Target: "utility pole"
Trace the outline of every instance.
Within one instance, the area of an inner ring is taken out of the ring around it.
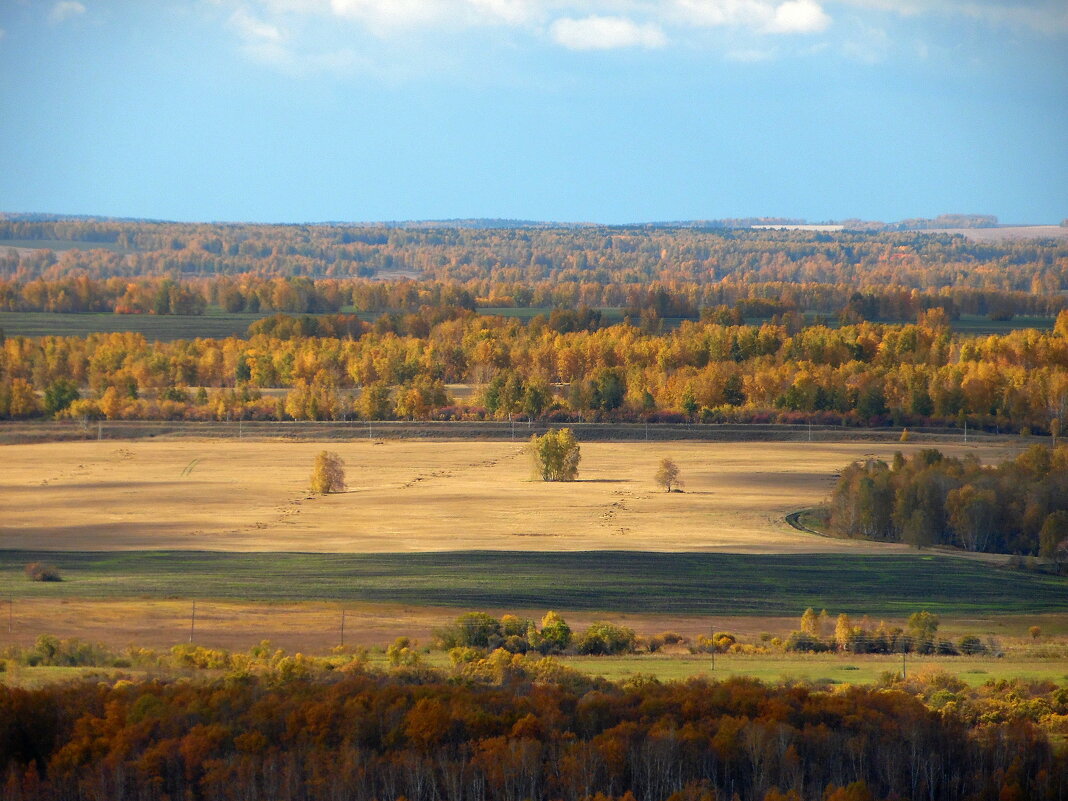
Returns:
[[[906,652],[903,648],[902,653],[902,680],[903,682],[907,680],[906,665]]]
[[[9,598],[9,611],[8,630],[9,634],[13,632],[13,598]]]
[[[711,653],[711,670],[714,674],[715,668],[716,647],[714,633],[714,626],[710,626],[710,631]]]
[[[340,637],[340,644],[342,648],[344,648],[345,640],[345,618],[346,612],[345,608],[342,608],[341,622]]]
[[[192,603],[191,623],[190,630],[189,639],[189,643],[192,644],[194,640],[195,628],[196,605],[195,598]]]

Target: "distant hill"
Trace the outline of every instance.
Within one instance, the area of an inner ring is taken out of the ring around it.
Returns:
[[[932,219],[924,218],[907,219],[887,226],[888,230],[917,230],[940,229],[978,228],[994,228],[998,226],[998,218],[993,215],[969,214],[942,214]]]
[[[639,222],[610,225],[591,222],[569,222],[503,218],[463,218],[428,220],[359,221],[322,221],[298,223],[293,225],[320,225],[324,226],[419,230],[439,228],[471,229],[476,230],[620,228],[639,229],[725,229],[768,228],[863,231],[933,231],[937,232],[984,229],[1033,227],[1028,225],[1002,226],[995,215],[973,214],[942,214],[932,218],[909,218],[890,223],[852,218],[814,222],[801,218],[773,217],[752,217]],[[0,221],[40,223],[59,222],[81,222],[168,223],[164,220],[96,215],[77,215],[31,212],[0,212]],[[1060,223],[1060,227],[1068,227],[1067,219]],[[243,224],[216,222],[212,224]]]

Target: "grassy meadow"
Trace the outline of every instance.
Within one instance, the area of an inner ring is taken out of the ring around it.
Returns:
[[[139,314],[115,314],[107,312],[67,313],[0,311],[0,327],[8,336],[86,336],[90,334],[129,331],[143,334],[149,341],[170,341],[182,339],[244,337],[250,324],[275,312],[241,313],[227,312],[217,306],[209,306],[203,315],[186,316]],[[966,335],[983,336],[1030,328],[1046,331],[1052,330],[1055,320],[1051,317],[1016,317],[1010,320],[993,321],[984,316],[963,315],[952,323],[953,330]],[[479,314],[514,318],[525,322],[538,315],[548,316],[553,310],[548,307],[522,308],[501,307],[497,308],[486,307],[478,310]],[[618,324],[624,321],[624,309],[613,307],[601,308],[603,324]],[[818,316],[822,324],[837,328],[838,323],[833,315],[810,314],[806,315],[814,323]],[[683,318],[664,318],[663,325],[667,331],[676,328],[683,322]],[[360,319],[371,321],[379,316],[379,312],[358,312]],[[769,318],[747,318],[745,323],[753,325],[769,322]],[[889,324],[908,324],[914,320],[885,321]],[[341,313],[357,313],[353,307],[342,307]]]
[[[824,500],[840,467],[854,460],[932,445],[868,442],[584,443],[579,482],[553,485],[534,480],[519,442],[356,440],[330,443],[346,461],[349,489],[333,496],[313,496],[307,489],[311,463],[324,443],[302,441],[157,439],[5,445],[0,473],[0,588],[0,644],[30,645],[42,633],[100,641],[117,648],[138,644],[162,649],[188,640],[192,602],[197,602],[196,642],[240,650],[267,638],[292,651],[326,652],[339,641],[341,609],[346,609],[348,642],[372,646],[406,634],[428,643],[431,632],[464,611],[514,612],[538,619],[548,608],[563,612],[576,631],[599,618],[630,626],[645,636],[672,629],[693,637],[715,626],[757,643],[763,633],[784,636],[807,606],[901,623],[922,608],[943,616],[946,637],[969,633],[1020,640],[1035,620],[1055,645],[1068,635],[1068,578],[1010,568],[1004,558],[910,551],[904,546],[833,539],[792,529],[783,518]],[[864,683],[892,668],[895,658],[773,655],[717,657],[717,672]],[[615,678],[641,673],[679,679],[708,670],[706,657],[658,654],[568,661],[575,667]],[[970,682],[1002,676],[1064,679],[1064,659],[1024,655],[995,661],[960,657],[945,663]],[[1014,442],[986,439],[980,444],[942,443],[943,450],[995,462],[1013,454]],[[651,479],[661,457],[673,456],[687,485],[682,493],[661,492]],[[57,565],[61,582],[30,582],[22,568],[35,560]],[[37,681],[26,668],[4,681]]]
[[[617,681],[650,676],[665,682],[701,678],[722,680],[739,676],[754,678],[768,683],[806,681],[820,684],[853,685],[873,684],[883,680],[887,673],[900,677],[902,662],[900,655],[858,656],[846,654],[746,656],[719,654],[713,670],[708,655],[641,655],[618,657],[559,657],[563,665],[586,674]],[[917,657],[907,656],[905,664],[907,675],[921,677],[932,674],[950,673],[974,688],[992,681],[1050,682],[1063,685],[1068,681],[1068,668],[1063,661],[1020,658]],[[30,668],[12,665],[8,672],[0,675],[0,683],[29,688],[86,678],[108,681],[149,678],[159,672],[128,668],[43,666]],[[450,663],[446,653],[435,652],[421,657],[426,665],[447,669]],[[368,663],[371,668],[388,669],[388,662],[380,652],[370,655]]]
[[[791,616],[810,606],[857,615],[902,617],[921,609],[948,615],[1068,612],[1068,579],[940,555],[910,555],[667,553],[616,551],[582,552],[526,552],[476,551],[394,554],[326,554],[151,551],[60,553],[0,551],[0,578],[10,598],[151,599],[186,598],[273,602],[326,600],[454,607],[460,609],[554,608],[612,613]],[[61,569],[63,582],[32,582],[21,576],[24,564],[45,560]]]

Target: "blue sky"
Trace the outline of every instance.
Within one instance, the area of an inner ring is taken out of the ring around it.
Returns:
[[[422,0],[0,0],[0,210],[203,220],[285,222],[492,217],[614,223],[752,216],[889,220],[951,212],[997,214],[1003,222],[1054,223],[1068,217],[1068,2],[1057,0]]]

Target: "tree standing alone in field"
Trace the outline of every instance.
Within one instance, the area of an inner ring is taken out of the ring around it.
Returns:
[[[666,492],[671,492],[673,488],[677,488],[682,485],[679,477],[680,471],[675,462],[670,458],[665,457],[661,461],[658,469],[655,475],[655,480],[658,485],[664,488]]]
[[[344,468],[344,462],[337,453],[323,450],[318,454],[315,461],[311,478],[311,491],[321,494],[325,494],[344,491],[346,489]]]
[[[534,464],[535,475],[540,477],[544,481],[573,481],[577,477],[580,458],[580,450],[579,445],[572,431],[568,427],[554,431],[549,431],[542,436],[532,435],[528,449]]]

